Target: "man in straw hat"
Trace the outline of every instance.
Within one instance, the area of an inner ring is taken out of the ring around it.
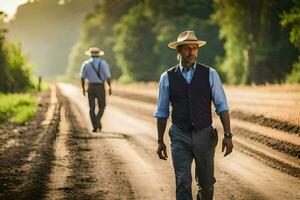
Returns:
[[[233,147],[232,140],[233,136],[230,129],[230,119],[228,111],[229,110],[224,90],[220,78],[215,70],[196,61],[198,53],[198,48],[204,46],[206,42],[197,39],[193,31],[186,31],[179,34],[177,41],[173,42],[168,45],[171,49],[176,49],[180,57],[180,63],[171,68],[162,74],[160,80],[159,89],[158,106],[154,115],[157,119],[158,141],[158,147],[157,152],[160,159],[166,160],[168,157],[163,137],[169,115],[169,105],[171,102],[172,110],[172,124],[169,130],[169,134],[171,142],[171,151],[176,180],[176,200],[188,200],[192,199],[191,188],[192,181],[191,170],[192,161],[195,160],[195,173],[199,188],[197,196],[197,200],[209,200],[213,199],[214,187],[215,180],[214,175],[214,158],[215,150],[218,140],[217,130],[212,126],[211,102],[213,102],[217,113],[221,120],[224,130],[224,137],[222,143],[222,152],[226,149],[224,156],[229,155],[232,151]]]
[[[84,52],[84,53],[92,58],[83,63],[81,73],[81,81],[83,93],[84,97],[86,94],[85,83],[85,79],[89,80],[88,81],[88,97],[90,110],[89,113],[93,128],[92,132],[96,132],[102,129],[101,120],[106,104],[105,91],[104,83],[107,82],[109,89],[109,95],[111,95],[111,87],[110,78],[111,76],[108,63],[104,60],[99,57],[105,54],[98,47],[93,47]],[[95,100],[97,100],[98,106],[98,114],[95,113]]]

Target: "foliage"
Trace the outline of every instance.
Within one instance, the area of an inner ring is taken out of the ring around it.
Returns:
[[[167,44],[172,41],[176,40],[179,33],[187,29],[194,30],[200,39],[208,40],[208,45],[200,50],[200,55],[199,60],[205,64],[214,66],[217,57],[223,56],[223,42],[218,39],[218,27],[211,23],[210,16],[213,11],[210,0],[180,0],[176,1],[172,0],[164,0],[159,2],[148,0],[134,0],[120,1],[116,0],[110,1],[105,0],[91,13],[86,16],[79,41],[74,47],[69,62],[69,74],[78,74],[79,68],[78,64],[84,61],[83,51],[90,46],[98,46],[104,49],[107,54],[103,57],[107,59],[112,69],[112,75],[116,78],[122,75],[121,80],[122,82],[158,80],[161,73],[170,67],[178,63],[176,59],[176,51],[168,48]]]
[[[11,121],[17,123],[23,123],[31,119],[35,114],[37,110],[37,103],[36,98],[32,95],[28,93],[20,93],[18,94],[0,94],[0,123],[2,123],[6,121]]]
[[[81,64],[85,60],[89,58],[84,55],[85,50],[92,46],[97,46],[102,49],[106,54],[102,57],[107,61],[110,66],[112,75],[114,77],[119,77],[121,73],[121,69],[116,66],[116,59],[112,49],[114,44],[114,38],[116,37],[113,29],[116,23],[120,21],[121,17],[128,11],[133,4],[135,0],[104,0],[95,7],[93,12],[86,15],[81,31],[79,40],[72,48],[71,53],[69,57],[69,63],[67,71],[68,75],[72,77],[77,77],[80,70]]]
[[[0,77],[0,91],[5,92],[18,92],[23,91],[31,87],[32,87],[31,76],[31,70],[32,66],[29,65],[24,55],[22,54],[20,45],[13,44],[6,41],[3,29],[0,33],[0,72],[1,70]]]
[[[296,50],[291,46],[286,38],[288,33],[282,29],[279,23],[279,16],[283,11],[287,10],[293,6],[292,1],[278,0],[264,0],[260,1],[252,0],[248,1],[238,0],[214,0],[215,12],[213,16],[213,20],[220,25],[220,36],[226,40],[225,45],[225,49],[226,53],[221,66],[227,73],[227,79],[229,83],[239,84],[248,83],[282,82],[285,76],[291,69],[291,64],[296,58]]]
[[[281,14],[282,21],[281,19],[281,25],[285,27],[290,27],[290,40],[299,50],[300,48],[300,6],[298,7],[294,7],[290,10],[289,14],[288,12],[284,12],[282,16]]]
[[[147,4],[140,3],[132,8],[131,8],[128,14],[123,17],[121,21],[116,27],[116,33],[117,37],[115,43],[114,50],[116,54],[117,65],[121,67],[123,74],[123,80],[128,81],[132,80],[135,81],[147,81],[154,80],[157,76],[155,68],[157,65],[156,59],[157,59],[156,55],[153,52],[153,45],[155,42],[155,36],[151,29],[154,24],[153,17],[153,13]]]
[[[299,68],[297,63],[299,54],[299,27],[299,1],[293,0],[194,0],[163,0],[159,1],[149,0],[90,0],[86,1],[74,0],[66,1],[65,5],[58,6],[56,1],[45,0],[35,2],[31,6],[26,3],[27,9],[34,9],[34,24],[39,24],[39,32],[31,32],[30,38],[39,38],[30,44],[43,44],[34,49],[41,49],[45,46],[43,42],[37,42],[47,34],[48,43],[54,44],[50,54],[46,52],[47,57],[51,57],[51,65],[47,63],[47,69],[59,68],[63,69],[61,60],[69,52],[70,46],[77,36],[79,28],[79,18],[94,2],[100,2],[94,9],[86,15],[81,28],[79,39],[73,46],[69,55],[68,74],[72,77],[78,78],[81,64],[87,57],[82,53],[91,46],[99,46],[105,53],[103,58],[107,60],[111,68],[113,78],[120,78],[124,82],[158,80],[161,73],[178,62],[176,58],[176,50],[172,50],[167,47],[168,43],[175,40],[180,32],[187,30],[194,30],[199,39],[206,40],[208,44],[199,50],[199,61],[217,69],[223,81],[233,84],[247,84],[280,83],[286,80],[287,74],[295,80]],[[28,20],[24,14],[17,16],[19,30],[27,29],[38,30],[29,23],[22,24],[23,18]],[[290,39],[294,46],[289,42],[289,31],[290,31]],[[42,56],[37,59],[47,60]],[[289,28],[285,31],[282,26]],[[45,13],[45,6],[49,9]],[[78,8],[80,14],[75,13]],[[43,24],[46,19],[49,23]],[[44,11],[45,15],[39,13]],[[58,28],[65,26],[65,29]]]
[[[223,56],[224,52],[223,47],[223,42],[218,37],[218,27],[212,23],[210,17],[213,12],[212,1],[210,0],[179,0],[177,1],[163,1],[159,4],[155,3],[155,1],[150,1],[156,16],[154,29],[156,36],[156,43],[154,43],[154,49],[156,54],[159,55],[159,73],[166,70],[171,66],[177,64],[176,57],[176,50],[170,50],[167,45],[172,41],[176,40],[179,33],[186,30],[194,30],[199,39],[207,41],[207,44],[199,50],[199,54],[198,61],[215,68],[221,73],[221,71],[217,64],[217,58]]]
[[[281,16],[281,25],[284,27],[288,27],[290,30],[289,35],[290,33],[290,40],[293,45],[298,48],[298,53],[299,55],[300,45],[300,3],[299,3],[288,12],[284,12]],[[293,64],[293,68],[290,74],[288,74],[287,78],[287,82],[290,83],[300,83],[300,57],[298,54],[298,61]]]
[[[290,74],[288,74],[286,82],[289,83],[300,83],[300,55],[298,58],[298,61],[293,64],[293,68]]]

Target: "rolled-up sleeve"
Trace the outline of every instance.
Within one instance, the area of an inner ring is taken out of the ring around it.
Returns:
[[[157,109],[155,113],[154,112],[154,117],[159,118],[168,118],[169,116],[169,106],[170,102],[169,95],[169,83],[168,76],[167,72],[164,72],[161,76],[159,84],[159,92],[157,104]]]
[[[211,89],[212,97],[213,102],[216,109],[215,112],[218,114],[222,113],[221,112],[229,110],[229,108],[226,97],[224,89],[222,85],[222,83],[218,74],[215,69],[210,68],[209,80]]]

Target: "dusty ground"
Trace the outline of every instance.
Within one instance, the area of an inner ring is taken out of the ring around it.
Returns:
[[[287,130],[284,131],[280,129],[288,122],[284,121],[276,121],[279,125],[274,128],[265,122],[270,122],[274,119],[263,116],[266,120],[258,123],[260,116],[253,115],[252,113],[247,114],[234,110],[231,116],[232,129],[236,136],[235,138],[236,146],[240,151],[261,161],[266,164],[296,177],[300,178],[300,143],[299,132],[294,133]],[[131,94],[128,90],[117,91],[117,96],[112,98],[111,99],[111,103],[120,108],[129,114],[144,118],[145,120],[149,120],[155,123],[153,117],[153,112],[156,108],[156,104],[154,102],[154,97],[150,95],[143,99],[145,93],[139,93],[135,91]],[[221,131],[222,129],[216,115],[214,115],[214,121]],[[295,128],[299,129],[298,125],[291,125]],[[245,117],[240,117],[242,115]]]
[[[60,94],[59,102],[60,100],[62,106],[61,113],[61,124],[56,143],[56,149],[55,154],[57,159],[54,162],[54,167],[50,175],[50,177],[47,195],[47,199],[132,199],[131,196],[133,192],[125,174],[120,169],[120,161],[114,158],[110,149],[105,147],[105,142],[102,142],[107,138],[100,135],[92,135],[82,116],[83,115],[79,109],[68,99]],[[122,138],[122,135],[115,134],[111,137]]]
[[[105,199],[109,200],[120,199],[157,199],[168,200],[175,199],[175,180],[170,158],[166,161],[159,160],[155,152],[156,148],[156,130],[155,121],[152,116],[155,108],[154,98],[150,95],[146,98],[138,94],[132,96],[128,92],[122,97],[112,96],[108,98],[108,104],[104,115],[102,132],[96,133],[90,132],[91,126],[89,121],[87,101],[83,96],[79,88],[66,84],[60,84],[57,92],[58,100],[55,107],[56,115],[46,130],[42,126],[49,102],[49,94],[43,96],[38,117],[24,127],[15,127],[11,124],[6,124],[1,127],[0,154],[0,199]],[[248,120],[248,115],[241,117],[237,113],[232,120],[232,124],[235,135],[234,141],[235,149],[231,156],[224,158],[220,150],[220,143],[217,147],[215,173],[217,180],[215,187],[215,200],[225,200],[296,199],[300,199],[300,172],[299,149],[300,143],[298,133],[287,132],[280,128],[273,129],[268,126]],[[222,131],[216,115],[214,119],[219,130]],[[193,186],[193,192],[196,193],[195,180]],[[165,140],[169,142],[167,134]]]
[[[153,105],[143,101],[131,100],[131,98],[122,98],[113,96],[108,98],[109,103],[103,121],[104,128],[102,133],[95,134],[91,134],[88,141],[90,153],[106,150],[110,152],[111,157],[119,161],[118,165],[118,169],[128,182],[131,196],[126,198],[139,199],[174,199],[174,177],[170,158],[167,162],[158,160],[155,153],[156,143],[156,134],[155,121],[152,117],[153,111]],[[267,127],[267,133],[263,134],[266,129],[261,130],[259,125],[252,124],[251,128],[237,122],[234,127],[241,129],[242,127],[254,135],[249,137],[237,136],[235,153],[227,158],[223,158],[218,145],[216,156],[216,175],[217,179],[216,190],[216,199],[299,199],[300,195],[297,189],[300,183],[299,178],[292,177],[298,174],[299,164],[293,155],[273,149],[260,142],[255,142],[252,138],[264,136],[265,138],[270,137],[277,131]],[[81,94],[80,90],[69,85],[60,85],[64,95],[72,100],[74,108],[78,108],[79,115],[78,119],[85,120],[85,126],[90,128],[86,102]],[[290,168],[284,173],[265,165],[272,160],[279,165],[279,169],[284,172],[285,167]],[[298,145],[291,136],[286,142],[294,145]],[[277,140],[281,140],[281,136],[285,138],[285,132],[281,132]],[[289,162],[289,165],[285,166],[285,162]],[[253,132],[258,132],[255,137]],[[102,199],[110,199],[105,196]],[[112,189],[109,193],[114,193]],[[101,175],[95,174],[96,177]]]
[[[24,125],[17,126],[10,123],[2,124],[0,130],[1,143],[0,154],[0,199],[38,199],[42,198],[44,193],[46,190],[46,182],[51,166],[51,160],[53,157],[52,145],[55,135],[56,124],[59,120],[55,118],[54,123],[42,126],[40,125],[45,122],[46,113],[49,107],[50,99],[50,93],[47,91],[39,95],[39,106],[37,116],[32,120]]]
[[[268,85],[264,86],[225,86],[226,94],[232,114],[239,118],[245,118],[246,120],[250,120],[254,123],[258,123],[262,125],[274,128],[277,128],[284,131],[300,134],[300,85]],[[126,97],[130,96],[130,99],[145,101],[151,103],[156,104],[158,92],[157,89],[159,84],[155,83],[145,84],[133,84],[125,86],[121,85],[117,85],[114,87],[115,95],[122,97]]]

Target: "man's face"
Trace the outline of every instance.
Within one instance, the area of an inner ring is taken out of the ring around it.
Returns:
[[[181,55],[182,61],[185,63],[191,64],[195,62],[197,58],[198,54],[198,45],[196,44],[187,44],[183,45],[180,45],[178,48],[178,53],[182,54]]]

